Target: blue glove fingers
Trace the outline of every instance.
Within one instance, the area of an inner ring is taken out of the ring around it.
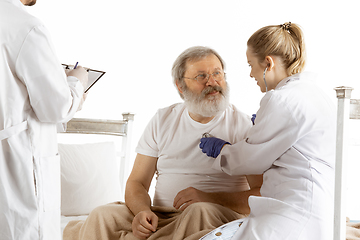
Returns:
[[[211,149],[209,149],[210,145],[210,143],[208,147],[207,144],[209,140],[209,138],[201,138],[199,146],[202,150],[202,152],[206,154],[207,156],[211,156],[210,153],[211,155],[210,151],[211,153]]]
[[[255,121],[254,123],[256,116],[256,114],[252,114],[252,116],[251,120],[253,124],[254,125],[255,125]]]
[[[199,146],[202,150],[203,149],[207,141],[207,138],[201,138]]]

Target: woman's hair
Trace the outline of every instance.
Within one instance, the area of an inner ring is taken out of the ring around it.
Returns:
[[[305,64],[306,56],[305,45],[302,31],[299,25],[289,22],[279,25],[272,25],[264,27],[255,32],[248,40],[247,45],[251,50],[258,58],[260,62],[264,61],[266,56],[272,56],[270,55],[281,57],[283,64],[286,69],[288,74],[291,75],[302,72],[304,68]]]
[[[176,85],[177,81],[180,87],[186,86],[185,85],[185,83],[183,79],[185,73],[187,69],[186,68],[186,63],[189,62],[194,61],[198,61],[205,58],[210,55],[215,55],[219,60],[222,66],[223,70],[225,70],[225,63],[218,53],[214,50],[210,48],[201,46],[195,46],[187,49],[179,55],[177,59],[175,61],[172,68],[172,72],[173,82],[176,87]],[[183,97],[181,93],[179,92],[180,96]]]

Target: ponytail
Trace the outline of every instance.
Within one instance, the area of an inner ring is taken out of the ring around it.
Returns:
[[[302,72],[305,66],[306,53],[305,49],[305,45],[303,37],[303,33],[299,25],[289,22],[279,25],[273,25],[264,27],[255,32],[249,39],[247,43],[248,47],[250,47],[255,55],[256,55],[261,63],[264,60],[266,56],[271,56],[271,55],[280,57],[283,61],[284,67],[286,68],[288,75],[293,75]]]

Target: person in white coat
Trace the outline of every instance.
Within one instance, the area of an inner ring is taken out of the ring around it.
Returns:
[[[215,159],[212,167],[232,175],[245,174],[263,174],[263,184],[260,191],[261,196],[249,196],[249,203],[251,211],[249,217],[232,223],[215,230],[202,238],[207,240],[211,239],[292,240],[325,240],[332,239],[334,173],[336,124],[336,110],[332,102],[314,83],[314,76],[302,72],[305,62],[305,48],[302,31],[297,24],[285,23],[286,24],[268,26],[260,29],[252,35],[248,41],[247,57],[251,70],[250,76],[255,78],[262,92],[266,92],[260,104],[260,108],[257,112],[254,125],[244,140],[233,145],[228,144],[217,138],[205,138],[201,139],[200,147],[203,152]]]
[[[0,138],[1,142],[0,149],[0,240],[17,239],[29,240],[46,239],[57,240],[61,239],[60,226],[60,165],[57,147],[57,123],[64,123],[71,119],[81,104],[88,77],[86,70],[80,66],[66,75],[56,55],[47,30],[39,20],[26,12],[24,5],[34,5],[36,0],[0,0]]]

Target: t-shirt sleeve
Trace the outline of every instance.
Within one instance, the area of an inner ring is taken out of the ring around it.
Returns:
[[[155,114],[155,115],[150,121],[144,131],[141,137],[135,150],[137,152],[136,153],[148,156],[154,157],[158,157],[159,150],[158,147],[157,139],[158,133],[158,125],[159,120],[158,113]]]

